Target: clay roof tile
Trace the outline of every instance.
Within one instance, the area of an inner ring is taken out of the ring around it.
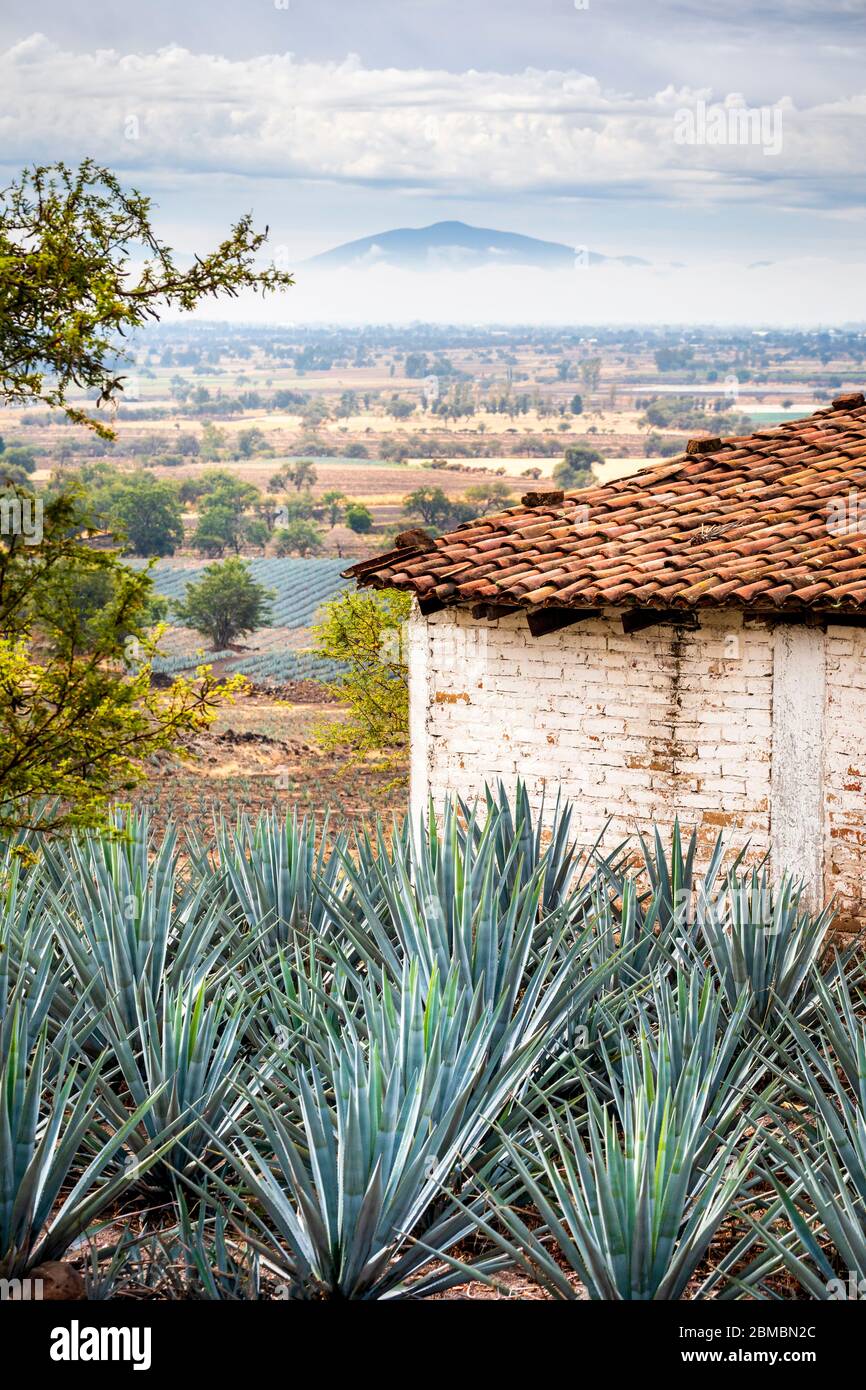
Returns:
[[[638,474],[566,496],[555,505],[517,508],[467,524],[423,547],[405,548],[362,562],[345,572],[359,583],[394,587],[455,602],[477,601],[480,596],[527,606],[538,603],[580,608],[605,603],[668,606],[714,604],[751,605],[757,598],[782,608],[836,605],[841,610],[866,612],[866,538],[857,515],[840,535],[831,525],[861,487],[866,494],[866,397],[849,392],[813,415],[722,441],[701,441],[700,451],[642,469]]]

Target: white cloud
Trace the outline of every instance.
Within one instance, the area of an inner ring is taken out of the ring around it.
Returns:
[[[37,34],[0,55],[0,82],[6,115],[0,116],[0,144],[7,164],[91,155],[125,170],[165,170],[389,185],[456,195],[582,194],[651,196],[675,203],[742,202],[766,185],[785,206],[834,209],[862,203],[861,156],[866,95],[802,110],[782,91],[775,100],[784,126],[781,151],[768,158],[759,146],[676,144],[674,114],[703,100],[742,104],[737,95],[670,87],[642,97],[605,89],[594,77],[574,71],[469,72],[365,67],[356,57],[340,62],[296,62],[289,53],[234,60],[172,46],[150,53],[68,52]]]

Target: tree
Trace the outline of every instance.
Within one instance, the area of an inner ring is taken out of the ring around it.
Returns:
[[[580,376],[582,381],[590,392],[597,390],[601,372],[602,360],[599,356],[583,361],[580,365]]]
[[[227,446],[226,432],[211,422],[205,422],[202,427],[200,446],[200,455],[206,459],[215,459],[219,458]]]
[[[582,445],[574,445],[565,450],[564,459],[553,469],[553,478],[558,487],[568,490],[577,490],[590,485],[593,480],[592,466],[596,463],[604,463],[603,456],[597,451]]]
[[[253,518],[244,523],[244,538],[248,544],[260,549],[264,556],[271,533],[266,521],[260,518]]]
[[[13,490],[20,506],[41,504],[39,537],[11,532],[0,539],[0,721],[5,736],[0,740],[0,832],[7,834],[28,823],[46,833],[71,826],[106,824],[108,799],[144,778],[148,761],[159,750],[182,751],[184,739],[210,724],[220,703],[244,684],[238,678],[222,685],[203,672],[198,680],[176,680],[164,691],[151,686],[150,665],[160,634],[151,630],[155,605],[150,575],[124,566],[116,550],[97,549],[86,539],[98,524],[80,491],[39,497],[21,488]]]
[[[119,529],[127,542],[126,548],[138,556],[170,556],[183,541],[184,533],[181,504],[176,485],[160,481],[146,469],[129,474],[122,474],[104,490],[95,494],[95,503],[110,529]]]
[[[221,502],[241,510],[258,502],[261,495],[256,487],[228,469],[208,468],[196,479],[187,480],[194,488],[194,493],[190,493],[191,500],[201,500],[205,504],[212,502]]]
[[[294,496],[290,496],[274,511],[275,523],[285,527],[291,522],[297,520],[312,520],[321,515],[323,510],[321,506],[316,502],[311,491],[304,491]]]
[[[195,549],[210,557],[217,556],[222,557],[228,548],[239,552],[241,540],[243,520],[233,508],[216,503],[203,509],[192,537],[192,544]]]
[[[238,553],[247,537],[249,521],[245,511],[259,502],[261,495],[256,487],[224,469],[208,469],[197,479],[198,524],[193,537],[193,545],[207,554],[222,555],[226,548]]]
[[[487,482],[473,486],[467,489],[464,495],[467,501],[478,504],[481,514],[504,509],[511,505],[514,500],[512,492],[507,484],[497,479],[492,479]]]
[[[273,404],[276,410],[288,410],[302,406],[308,398],[304,393],[299,392],[283,388],[275,391],[273,398]]]
[[[440,529],[456,526],[475,517],[478,511],[471,503],[454,501],[448,498],[442,488],[421,487],[403,498],[403,506],[409,515],[418,514],[427,525]]]
[[[288,521],[287,525],[277,530],[274,535],[276,552],[279,556],[296,554],[302,557],[322,551],[323,539],[320,529],[313,521],[299,518]]]
[[[409,514],[417,513],[427,525],[439,525],[450,515],[450,503],[442,488],[422,487],[405,496],[403,500],[404,510]]]
[[[223,650],[237,638],[271,623],[270,601],[274,598],[273,592],[257,582],[252,576],[247,563],[239,558],[230,558],[221,563],[212,564],[207,567],[201,580],[191,582],[187,587],[184,599],[174,604],[175,615],[180,622],[193,628],[211,640],[213,650]]]
[[[677,346],[663,347],[655,351],[654,356],[657,368],[661,372],[677,371],[686,369],[692,364],[695,354],[694,348],[683,345]]]
[[[423,378],[429,374],[431,370],[428,356],[424,353],[411,353],[406,357],[404,365],[404,375],[408,378]]]
[[[321,501],[331,528],[337,525],[343,515],[345,500],[345,494],[337,490],[331,490],[323,494]]]
[[[190,311],[206,298],[237,294],[245,288],[268,293],[294,284],[290,275],[273,267],[259,270],[255,265],[268,233],[254,231],[251,215],[243,216],[213,253],[195,257],[189,269],[180,269],[169,246],[160,241],[151,224],[151,200],[134,190],[125,191],[114,173],[87,159],[76,170],[62,163],[28,169],[0,194],[0,396],[16,404],[37,401],[62,409],[70,420],[87,425],[108,439],[113,435],[106,425],[67,401],[72,388],[96,393],[96,407],[116,402],[123,389],[123,376],[118,373],[118,339],[138,331],[167,307]]]
[[[6,448],[0,439],[0,485],[6,483],[27,485],[30,474],[35,471],[37,464],[36,456],[31,447],[12,444]]]
[[[316,468],[310,459],[304,459],[284,464],[282,468],[268,480],[268,490],[275,492],[281,491],[291,484],[298,491],[315,486],[317,478]]]
[[[571,399],[569,407],[569,410],[572,415],[579,415],[583,413],[583,403],[581,395],[576,393]]]
[[[311,488],[315,485],[317,478],[316,470],[311,460],[301,460],[287,466],[285,470],[287,478],[294,486],[297,492],[307,488]]]
[[[5,445],[0,440],[0,469],[5,473],[14,468],[18,470],[23,474],[32,474],[37,467],[38,463],[35,451],[31,446],[19,444],[15,442]]]
[[[351,417],[359,412],[359,405],[357,396],[354,391],[349,390],[342,392],[338,405],[335,408],[335,416],[339,419],[343,419]]]
[[[306,401],[299,411],[305,426],[315,430],[321,423],[330,418],[330,413],[326,402],[321,398],[315,398]]]
[[[356,534],[366,534],[372,529],[373,517],[369,509],[359,502],[351,502],[346,505],[345,518],[347,526]]]
[[[321,620],[313,628],[316,655],[346,664],[346,671],[330,687],[349,708],[346,719],[316,726],[316,736],[325,747],[345,751],[350,761],[361,761],[371,753],[379,754],[379,771],[393,770],[401,764],[409,736],[408,676],[403,632],[411,609],[411,596],[394,590],[348,591],[323,605]]]
[[[262,452],[266,447],[266,439],[262,430],[257,427],[250,427],[238,432],[236,444],[238,455],[242,458],[248,458]]]

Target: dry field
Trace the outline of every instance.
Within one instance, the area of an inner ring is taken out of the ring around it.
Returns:
[[[206,835],[220,814],[231,820],[239,814],[256,815],[263,811],[290,812],[295,807],[320,819],[329,808],[340,824],[404,812],[406,789],[392,786],[369,763],[347,767],[344,759],[322,749],[315,738],[315,725],[338,720],[343,710],[313,682],[301,682],[280,692],[254,692],[223,708],[209,731],[192,742],[186,758],[166,756],[153,766],[148,779],[132,796],[136,806],[149,809],[160,826],[169,819]]]

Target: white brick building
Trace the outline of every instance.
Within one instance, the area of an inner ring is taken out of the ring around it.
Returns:
[[[415,810],[453,790],[471,798],[489,781],[525,779],[537,802],[561,789],[579,807],[578,832],[591,844],[609,819],[611,837],[674,820],[700,827],[708,845],[724,826],[736,845],[748,840],[758,853],[770,849],[772,863],[806,876],[820,897],[837,893],[841,926],[866,925],[866,794],[866,630],[838,625],[822,630],[744,620],[737,612],[708,613],[696,632],[666,626],[624,636],[616,612],[534,639],[522,614],[483,626],[462,613],[444,611],[410,623],[411,797]]]
[[[412,804],[417,809],[453,790],[471,798],[492,781],[524,779],[537,802],[560,791],[576,803],[578,833],[591,844],[609,820],[611,838],[678,817],[710,843],[721,828],[809,882],[815,899],[836,894],[841,928],[866,926],[866,525],[827,525],[831,510],[862,487],[866,511],[866,410],[862,397],[844,397],[833,410],[741,440],[699,442],[685,459],[567,499],[555,494],[524,498],[524,506],[461,528],[434,543],[416,532],[396,551],[353,568],[359,582],[410,588],[417,597],[409,633]]]

